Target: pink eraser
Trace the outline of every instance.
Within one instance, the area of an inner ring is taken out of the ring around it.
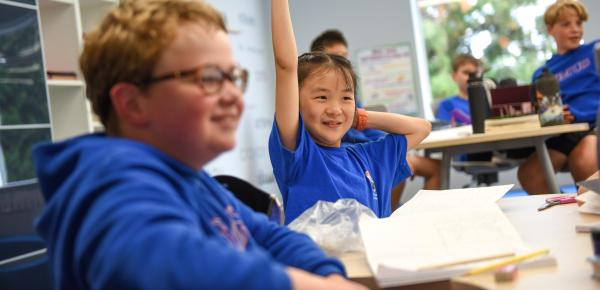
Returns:
[[[506,282],[515,280],[518,272],[518,269],[516,265],[509,265],[507,266],[501,267],[496,270],[494,275],[496,283],[497,282]]]

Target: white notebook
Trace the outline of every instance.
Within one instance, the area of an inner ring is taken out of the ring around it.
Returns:
[[[419,191],[413,198],[394,213],[390,218],[380,219],[365,218],[360,221],[360,229],[366,251],[366,257],[372,272],[380,287],[397,286],[443,280],[464,273],[473,268],[502,258],[534,251],[525,245],[516,230],[495,202],[510,189],[512,185],[502,186],[436,191]]]

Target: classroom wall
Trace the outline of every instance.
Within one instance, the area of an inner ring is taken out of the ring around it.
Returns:
[[[233,150],[222,155],[204,167],[212,175],[226,174],[240,177],[269,192],[278,193],[268,153],[267,143],[273,122],[274,110],[274,68],[271,42],[270,21],[270,1],[266,0],[225,1],[214,0],[207,0],[224,14],[230,32],[230,37],[236,58],[240,64],[249,70],[249,80],[247,89],[244,95],[245,103],[245,109],[237,134],[237,145]]]

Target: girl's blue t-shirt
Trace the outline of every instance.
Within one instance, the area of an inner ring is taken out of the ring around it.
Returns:
[[[407,142],[405,135],[388,134],[379,140],[334,148],[321,146],[315,143],[305,128],[301,117],[300,122],[296,150],[292,151],[288,150],[282,145],[276,123],[274,122],[269,141],[269,153],[275,177],[283,198],[285,210],[285,223],[288,224],[320,200],[334,202],[342,198],[352,198],[371,209],[379,217],[385,217],[390,216],[391,188],[412,174],[406,160]]]

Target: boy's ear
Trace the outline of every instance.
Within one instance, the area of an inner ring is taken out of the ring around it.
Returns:
[[[142,103],[143,94],[139,87],[130,83],[119,82],[110,89],[110,96],[114,110],[120,122],[127,122],[133,125],[143,125],[147,122],[146,113]]]
[[[552,36],[552,31],[553,25],[546,25],[546,30],[547,34]]]

